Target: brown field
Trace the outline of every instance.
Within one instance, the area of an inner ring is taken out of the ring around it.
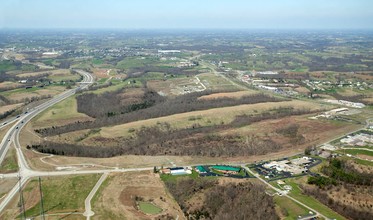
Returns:
[[[171,80],[164,81],[162,80],[149,80],[151,81],[147,81],[147,84],[148,88],[152,89],[160,93],[164,94],[168,96],[172,96],[173,95],[171,91],[171,86],[173,86],[173,82],[172,84]]]
[[[13,82],[8,81],[4,82],[1,82],[0,85],[0,89],[10,90],[15,88],[19,86],[20,84],[21,86],[21,84],[17,82]]]
[[[303,94],[307,94],[311,91],[305,87],[299,87],[294,90],[296,91]]]
[[[44,89],[40,89],[35,91],[30,92],[26,90],[25,90],[22,92],[18,92],[10,94],[7,98],[16,101],[20,101],[27,98],[38,97],[50,95],[53,96],[58,94],[65,90],[65,87],[59,86],[50,86]]]
[[[173,199],[172,197],[166,190],[163,183],[157,174],[152,173],[150,170],[146,172],[135,172],[119,174],[114,174],[108,177],[107,183],[103,184],[106,185],[100,190],[96,200],[93,204],[93,210],[95,214],[92,219],[166,219],[162,216],[168,215],[173,217],[173,219],[183,219],[184,216],[177,203]],[[138,210],[136,205],[135,198],[136,196],[141,197],[146,201],[150,201],[157,206],[163,209],[162,213],[155,215],[146,214]]]
[[[8,179],[0,179],[0,200],[1,202],[3,198],[8,192],[8,191],[12,189],[17,182],[17,179],[15,178],[10,178],[12,179],[6,178]]]
[[[213,99],[222,98],[234,98],[238,99],[244,96],[246,96],[256,94],[260,92],[254,91],[242,91],[234,92],[220,93],[216,93],[199,97],[198,99],[203,100]]]
[[[0,108],[0,114],[3,114],[8,111],[19,108],[21,105],[22,107],[22,103],[17,103],[19,104],[14,104],[2,106]]]
[[[362,127],[361,125],[335,122],[326,120],[312,120],[308,119],[309,114],[308,116],[294,116],[273,120],[268,120],[252,124],[252,125],[243,127],[239,129],[230,130],[223,133],[226,134],[237,134],[246,135],[251,134],[265,137],[267,135],[277,142],[286,147],[290,149],[295,149],[299,150],[303,149],[308,146],[316,145],[321,144],[339,136],[340,134],[344,134]],[[296,144],[291,144],[291,139],[275,132],[278,129],[280,129],[287,125],[291,125],[292,124],[296,124],[300,126],[299,129],[298,134],[302,134],[305,139],[304,143]]]
[[[368,103],[366,104],[371,104],[369,105],[373,104],[373,97],[369,97],[371,98],[364,98],[363,101],[366,102]]]
[[[19,74],[16,76],[20,77],[24,77],[37,76],[47,73],[51,73],[53,75],[63,75],[70,74],[70,70],[68,69],[59,69],[55,70],[44,71],[36,72],[31,72]]]
[[[107,69],[99,69],[95,68],[94,70],[93,68],[93,75],[97,77],[98,78],[109,78],[109,76],[105,73],[109,70]]]

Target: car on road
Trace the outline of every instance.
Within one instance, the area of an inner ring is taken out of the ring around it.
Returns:
[[[18,126],[15,128],[18,129]]]
[[[20,115],[17,115],[16,118],[20,118]]]

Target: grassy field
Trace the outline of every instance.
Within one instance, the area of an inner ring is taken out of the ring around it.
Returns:
[[[178,175],[164,174],[160,174],[160,177],[162,181],[167,182],[172,181],[176,181],[178,178],[183,177],[189,177],[193,179],[195,179],[199,177],[199,175],[196,171],[192,170],[192,174]]]
[[[130,80],[120,81],[116,81],[112,80],[113,85],[107,87],[92,91],[92,93],[97,94],[101,94],[101,93],[114,91],[128,87],[139,87],[143,84],[138,80],[130,82]]]
[[[144,57],[127,57],[122,60],[123,61],[118,62],[116,68],[120,69],[124,69],[124,70],[138,67],[142,67],[148,65],[157,64],[159,63],[159,59]]]
[[[20,88],[6,91],[1,94],[2,95],[11,100],[18,101],[28,98],[45,96],[49,95],[53,96],[65,90],[65,86],[47,86],[42,88],[34,86],[35,87],[27,89],[25,88]]]
[[[84,201],[100,177],[99,173],[92,175],[71,176],[59,177],[46,177],[42,178],[42,184],[44,208],[46,213],[71,212],[76,212],[74,211],[83,212],[84,210]],[[27,217],[40,215],[40,205],[38,185],[38,179],[33,179],[27,185],[24,190],[24,194],[27,210]]]
[[[0,173],[8,173],[17,172],[18,168],[17,158],[16,156],[16,152],[14,148],[15,147],[11,147],[8,151],[0,167]]]
[[[354,149],[342,149],[344,150],[340,150],[339,152],[353,155],[365,155],[372,156],[373,158],[373,151],[366,150]]]
[[[231,82],[220,76],[212,73],[204,73],[202,74],[197,75],[197,76],[201,81],[208,89],[217,90],[239,90],[239,88],[235,85],[231,83]]]
[[[56,125],[61,125],[65,123],[73,122],[77,120],[88,120],[91,118],[90,117],[84,114],[77,112],[77,102],[75,96],[73,96],[68,98],[63,101],[58,103],[47,109],[42,113],[31,121],[35,127],[46,127]]]
[[[158,214],[162,212],[162,209],[149,202],[138,202],[139,209],[143,212],[147,214],[152,214],[150,215]]]
[[[296,182],[299,178],[295,179],[288,179],[284,181],[288,184],[292,186],[292,189],[289,195],[298,200],[302,202],[308,206],[311,207],[329,218],[333,218],[338,220],[341,219],[345,219],[345,218],[332,210],[317,200],[311,197],[304,194],[303,194],[301,190]]]
[[[283,217],[283,219],[288,220],[296,219],[299,217],[297,216],[302,216],[308,214],[309,210],[302,206],[294,202],[286,197],[282,196],[276,196],[275,195],[274,200],[276,204],[279,208],[279,211]]]
[[[0,108],[0,114],[2,114],[8,111],[10,111],[16,109],[21,106],[23,105],[20,103],[17,104],[13,104],[2,106]]]
[[[373,166],[373,162],[371,161],[364,160],[358,159],[354,159],[356,163],[357,163],[361,165],[369,166]]]

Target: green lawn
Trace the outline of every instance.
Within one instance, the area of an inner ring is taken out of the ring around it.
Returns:
[[[286,220],[297,219],[298,215],[299,216],[307,215],[309,211],[308,209],[283,196],[276,196],[275,195],[274,200],[277,206],[279,206],[283,215],[287,217],[285,217]]]
[[[99,174],[95,174],[93,175],[86,175],[63,177],[42,177],[42,184],[44,208],[46,213],[51,213],[66,212],[77,211],[84,212],[84,202],[86,198],[94,186],[97,182],[101,175]],[[28,217],[33,216],[38,216],[40,213],[40,200],[36,205],[29,209],[28,209],[26,213]],[[23,191],[28,192],[38,186],[38,180],[33,178]]]
[[[47,109],[38,116],[33,119],[32,121],[35,126],[44,127],[51,125],[57,125],[58,120],[68,120],[76,118],[88,117],[88,116],[82,113],[77,112],[77,102],[75,96],[72,96],[54,105]]]
[[[364,150],[356,149],[343,149],[339,151],[346,154],[356,155],[359,154],[364,155],[373,156],[373,151]]]
[[[0,173],[7,173],[16,172],[18,169],[17,159],[15,150],[12,146],[8,151],[0,167]]]
[[[138,201],[139,208],[141,211],[147,214],[152,214],[152,215],[161,213],[162,211],[162,209],[149,202],[144,202],[140,201],[139,203]]]
[[[359,159],[355,159],[355,162],[362,165],[369,166],[373,166],[373,162]]]
[[[161,174],[160,176],[161,180],[165,182],[172,181],[176,181],[177,178],[182,177],[189,177],[195,179],[199,177],[199,174],[193,170],[192,173],[193,174],[187,175],[189,174],[183,175],[177,175],[165,174]]]

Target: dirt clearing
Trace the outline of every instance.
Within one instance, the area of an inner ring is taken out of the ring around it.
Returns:
[[[95,196],[93,204],[93,210],[95,214],[92,219],[165,219],[167,215],[175,219],[183,219],[183,214],[178,205],[170,195],[166,191],[163,183],[160,179],[158,175],[149,171],[147,172],[136,172],[110,175],[103,185],[99,190],[98,194]],[[162,209],[161,213],[152,215],[141,212],[137,207],[136,198],[153,204]]]

